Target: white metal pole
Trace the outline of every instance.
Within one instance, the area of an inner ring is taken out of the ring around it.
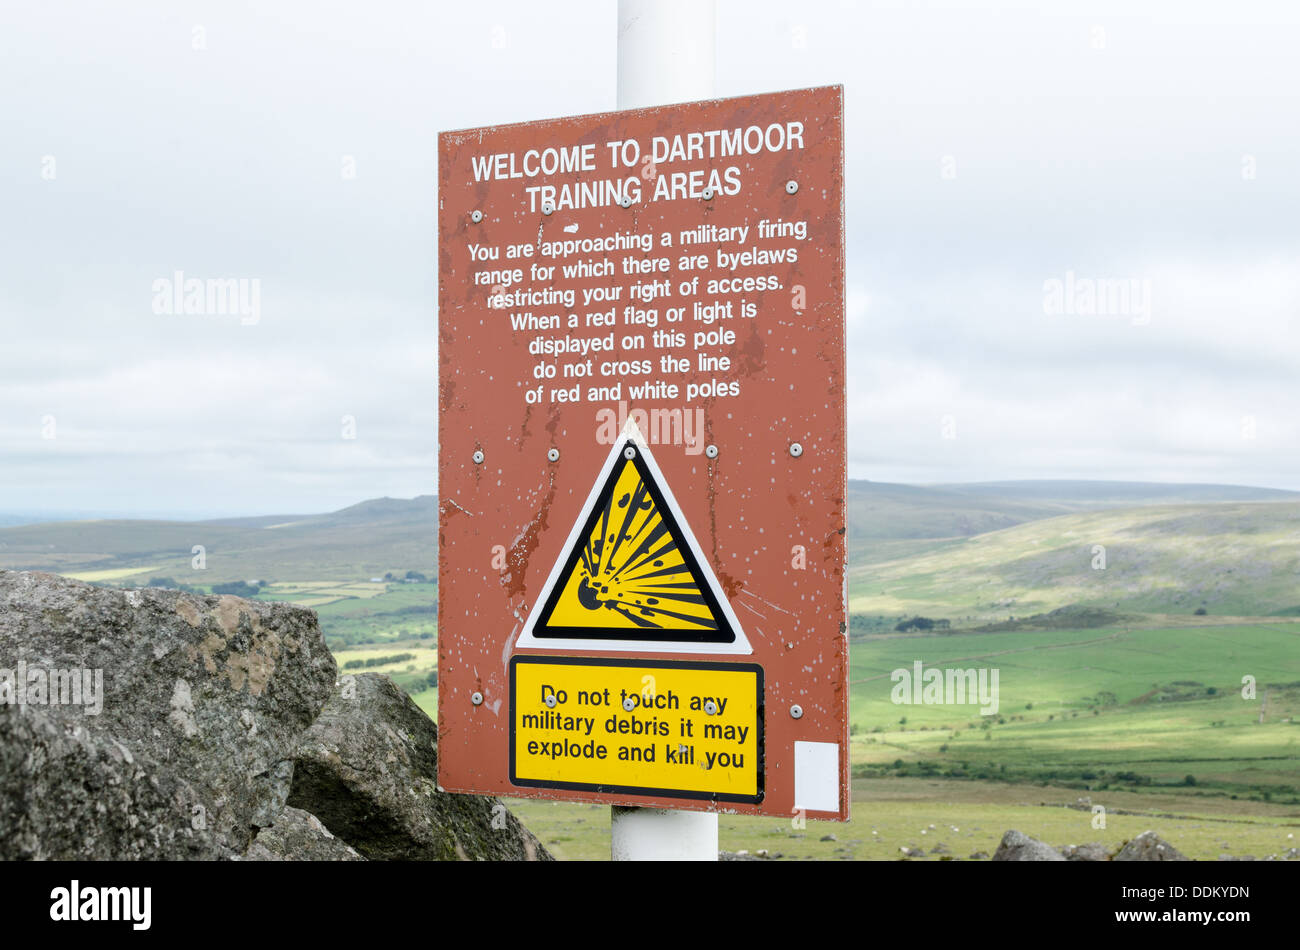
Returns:
[[[620,110],[712,98],[714,93],[716,24],[715,0],[619,0],[617,105]],[[680,860],[717,861],[718,851],[718,814],[616,806],[611,810],[611,853],[613,860]]]
[[[623,109],[707,99],[714,96],[716,22],[715,0],[618,0],[618,57],[617,108]]]
[[[691,812],[662,809],[613,806],[611,816],[611,855],[613,860],[666,861],[716,861],[718,857],[718,815],[711,812]]]

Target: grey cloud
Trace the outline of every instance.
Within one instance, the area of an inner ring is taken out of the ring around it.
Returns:
[[[7,118],[0,167],[0,464],[5,471],[0,507],[231,512],[323,510],[381,494],[408,496],[436,491],[436,131],[614,108],[614,5],[606,2],[322,6],[302,0],[260,8],[11,4],[0,10],[0,112]],[[718,95],[843,82],[846,86],[851,476],[904,481],[1077,477],[1239,482],[1300,488],[1300,283],[1297,279],[1300,130],[1293,121],[1300,81],[1293,44],[1300,13],[1292,4],[1002,4],[998,15],[966,5],[721,2]],[[255,327],[231,318],[153,314],[150,284],[178,269],[191,276],[259,279],[263,314]],[[1150,279],[1152,323],[1043,313],[1043,282],[1071,271],[1083,277]],[[340,438],[342,415],[356,416],[358,439]],[[42,417],[57,417],[58,439],[41,439]],[[941,438],[942,416],[956,416],[957,439]],[[45,155],[58,162],[53,182],[39,175]],[[356,179],[341,178],[344,156],[356,159]],[[192,49],[194,27],[203,26],[207,49]],[[944,156],[954,159],[956,178],[941,177]],[[1243,416],[1254,418],[1253,438],[1241,438]]]

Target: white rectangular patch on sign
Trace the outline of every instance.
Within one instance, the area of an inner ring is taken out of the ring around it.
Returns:
[[[839,812],[839,748],[837,744],[825,742],[795,741],[795,808],[807,811]]]

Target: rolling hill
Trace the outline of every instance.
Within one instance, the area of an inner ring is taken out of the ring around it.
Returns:
[[[361,580],[390,571],[436,573],[436,497],[424,495],[411,500],[375,499],[322,515],[278,515],[190,522],[111,520],[54,522],[0,529],[0,568],[44,570],[95,580],[144,584],[152,576],[170,576],[183,583],[207,584],[254,578],[347,580]],[[195,544],[203,546],[207,565],[201,576],[190,567]]]
[[[1279,616],[1300,614],[1300,501],[1199,503],[1099,510],[1041,519],[975,536],[953,539],[918,553],[875,562],[850,564],[850,611],[872,614],[918,614],[961,621],[996,619],[1044,612],[1072,604],[1113,608],[1126,612],[1188,614],[1199,608],[1221,616]]]
[[[1137,609],[1183,610],[1199,603],[1244,606],[1258,594],[1270,612],[1300,604],[1300,594],[1293,596],[1295,547],[1285,530],[1294,528],[1300,493],[1237,486],[1069,481],[1038,481],[916,486],[854,480],[848,484],[848,537],[853,609],[892,613],[989,608],[993,617],[1007,605],[1026,612],[1074,602],[1129,605]],[[328,514],[263,516],[202,521],[106,520],[65,521],[0,528],[0,568],[46,570],[112,583],[142,584],[155,575],[206,584],[248,579],[356,581],[412,569],[431,576],[436,572],[436,496],[412,499],[375,498]],[[1107,571],[1090,571],[1092,544],[1107,544]],[[201,576],[190,567],[195,545],[203,546],[207,565]]]

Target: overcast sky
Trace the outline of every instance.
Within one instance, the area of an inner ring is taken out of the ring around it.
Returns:
[[[0,20],[0,509],[200,515],[322,511],[383,495],[403,497],[436,492],[436,132],[615,108],[615,3],[137,2],[3,4]],[[722,96],[843,82],[846,92],[851,478],[933,483],[1034,477],[1241,483],[1300,489],[1300,4],[1276,2],[785,3],[719,0],[717,94]],[[179,270],[189,276],[257,278],[261,319],[155,314],[152,283]],[[1077,280],[1132,280],[1138,293],[1123,314],[1054,313],[1044,285]],[[342,417],[354,417],[356,439],[343,438]]]

